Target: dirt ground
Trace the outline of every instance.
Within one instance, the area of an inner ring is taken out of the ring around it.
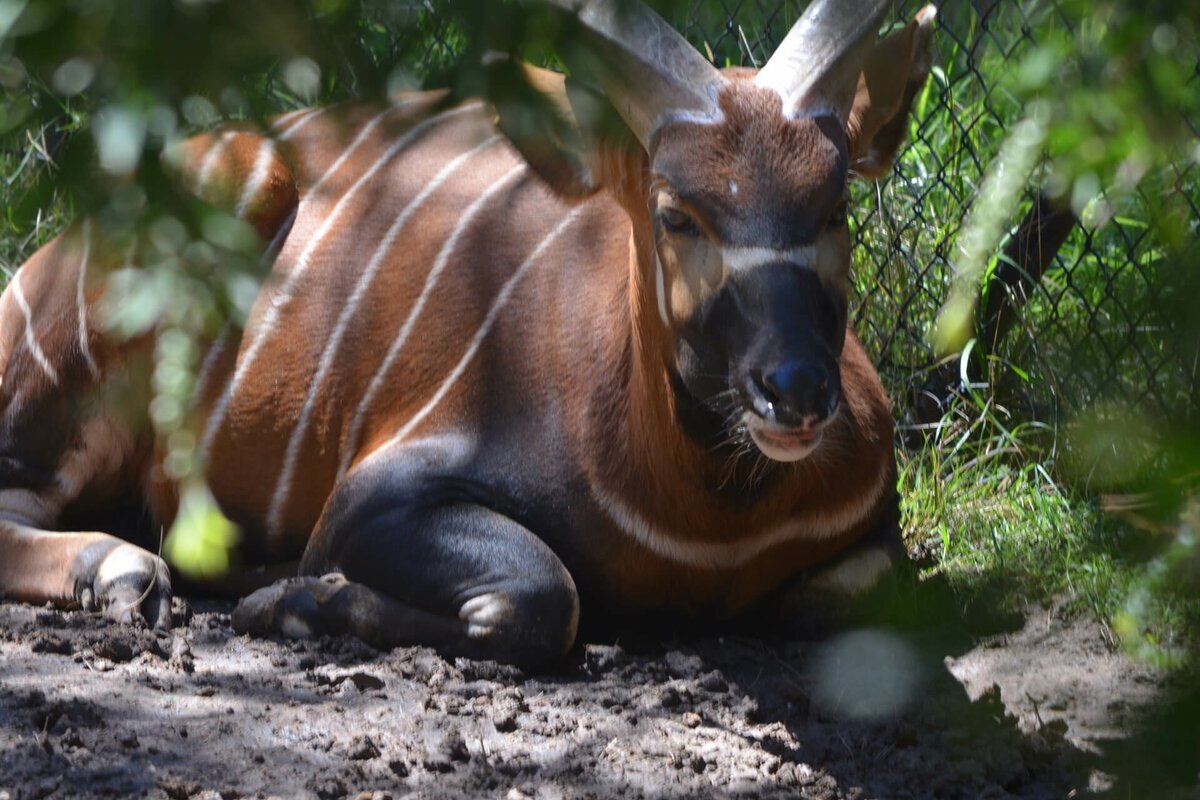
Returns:
[[[1104,743],[1121,736],[1132,712],[1155,696],[1156,678],[1113,652],[1095,621],[1059,619],[1052,610],[1034,609],[1022,628],[951,654],[919,636],[877,629],[854,631],[816,645],[739,638],[581,646],[553,673],[531,674],[486,662],[448,661],[422,647],[380,653],[350,638],[313,641],[252,640],[232,633],[227,604],[176,601],[176,631],[163,634],[105,623],[94,615],[0,604],[0,800],[52,797],[242,798],[285,797],[694,798],[698,797],[915,798],[1089,797],[1115,791],[1103,768]]]

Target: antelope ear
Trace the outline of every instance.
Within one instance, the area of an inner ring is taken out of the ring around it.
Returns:
[[[538,175],[558,194],[567,198],[583,198],[599,190],[605,183],[603,172],[604,151],[614,141],[632,139],[627,128],[607,99],[587,87],[567,79],[559,73],[503,58],[488,62],[490,96],[498,127]]]
[[[913,100],[927,78],[931,64],[930,46],[936,9],[932,4],[921,10],[909,25],[879,42],[868,56],[859,80],[856,94],[847,123],[847,134],[852,170],[863,178],[873,179],[885,174],[890,167],[905,137],[908,116]]]

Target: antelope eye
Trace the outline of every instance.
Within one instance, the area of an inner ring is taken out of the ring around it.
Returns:
[[[848,204],[843,201],[832,213],[828,219],[827,224],[827,228],[839,228],[847,225],[847,214]]]
[[[661,210],[659,215],[662,225],[669,233],[679,235],[695,235],[699,232],[696,222],[689,214],[675,207],[668,207]]]

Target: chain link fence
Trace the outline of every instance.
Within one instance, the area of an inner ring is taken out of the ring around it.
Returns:
[[[1200,228],[1200,179],[1194,159],[1186,157],[1159,174],[1146,176],[1135,195],[1117,200],[1106,218],[1078,225],[1070,209],[1057,209],[1058,236],[1046,229],[1048,210],[1034,211],[1045,174],[1036,174],[1020,207],[1012,209],[1011,234],[1031,238],[1035,263],[1009,258],[1006,266],[1014,281],[992,284],[991,291],[1009,294],[1008,316],[1003,326],[980,325],[992,341],[986,370],[973,366],[971,381],[1004,381],[1037,417],[1112,401],[1175,416],[1191,413],[1199,403],[1198,355],[1172,327],[1164,308],[1176,298],[1163,297],[1163,272],[1175,263],[1168,247],[1154,234],[1153,213],[1177,213],[1191,236]],[[936,384],[937,362],[927,336],[949,288],[960,235],[983,178],[1010,126],[1020,118],[1022,107],[1008,89],[1011,75],[1045,32],[1070,24],[1054,3],[1034,0],[973,0],[942,5],[934,41],[933,76],[916,104],[908,141],[888,179],[856,187],[856,324],[902,412],[915,396],[914,388]],[[692,41],[708,49],[718,64],[762,65],[807,3],[784,0],[732,0],[692,3],[679,25]],[[898,2],[895,24],[912,19],[925,0]],[[957,364],[940,372],[959,377]],[[999,258],[1019,255],[1011,245]],[[1191,82],[1200,91],[1200,76]]]

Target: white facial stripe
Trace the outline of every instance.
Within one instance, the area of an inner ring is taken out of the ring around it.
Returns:
[[[420,315],[446,267],[460,237],[491,197],[511,179],[525,172],[525,166],[521,163],[496,181],[468,207],[441,248],[429,273],[421,292],[397,334],[362,398],[355,413],[339,467],[338,480],[348,471],[351,459],[355,453],[367,413],[379,391],[383,388],[386,377],[409,338]]]
[[[90,219],[85,217],[82,223],[82,253],[79,266],[76,295],[78,319],[78,335],[80,351],[94,380],[99,378],[99,370],[90,349],[87,322],[87,312],[85,292],[85,284],[89,262],[91,234]]]
[[[25,322],[24,342],[36,362],[53,385],[58,385],[58,377],[56,371],[45,355],[37,341],[33,331],[33,324],[32,311],[25,296],[20,282],[21,270],[14,274],[10,284],[15,298],[22,312]]]
[[[235,216],[241,219],[245,217],[250,205],[254,201],[265,184],[268,177],[275,150],[275,142],[270,139],[263,139],[260,143],[252,171],[245,185],[235,208]]]
[[[762,247],[737,247],[727,246],[722,248],[722,257],[727,270],[733,272],[743,271],[768,263],[786,262],[807,268],[816,268],[818,251],[816,245],[807,245],[795,248],[781,249]]]
[[[396,433],[369,456],[367,460],[373,459],[404,440],[437,406],[469,366],[481,345],[510,299],[520,281],[545,252],[582,213],[588,206],[579,205],[543,238],[523,263],[518,267],[501,288],[485,318],[460,360],[428,402]]]
[[[645,548],[670,561],[699,568],[724,569],[741,567],[778,545],[797,540],[819,541],[844,533],[865,520],[883,492],[888,471],[885,463],[863,495],[840,507],[822,511],[766,529],[754,535],[743,535],[732,541],[700,542],[656,526],[621,499],[594,481],[589,485],[592,498],[608,518],[619,530]]]
[[[273,333],[282,309],[292,300],[297,285],[310,266],[313,255],[357,193],[404,149],[432,127],[460,114],[479,109],[479,102],[457,107],[434,116],[415,126],[391,145],[358,179],[339,199],[328,216],[309,240],[276,294],[268,299],[266,310],[255,331],[248,347],[241,356],[232,378],[210,415],[201,443],[201,452],[205,457],[209,453],[212,443],[226,416],[232,399],[255,364],[259,353],[267,340]]]
[[[666,305],[666,293],[663,267],[661,261],[656,252],[655,258],[656,270],[656,283],[657,301],[660,317],[665,326],[669,327],[670,323]]]
[[[268,514],[268,536],[276,535],[282,522],[282,516],[303,442],[307,434],[318,395],[348,328],[371,284],[403,228],[439,186],[443,183],[468,159],[498,142],[500,136],[491,138],[447,163],[422,190],[399,214],[377,247],[340,314],[333,331],[322,353],[316,370],[310,383],[302,410],[289,441],[282,470],[276,484]],[[432,286],[428,279],[426,287],[418,301],[421,305]],[[498,184],[488,189],[483,199],[489,198]]]

